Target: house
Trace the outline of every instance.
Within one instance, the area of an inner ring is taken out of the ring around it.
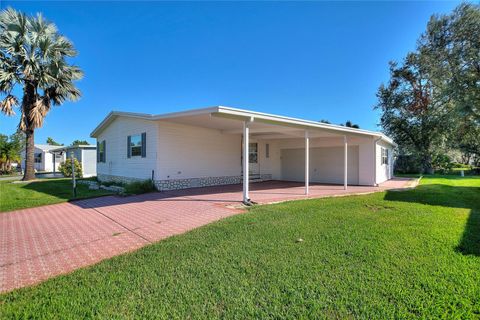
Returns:
[[[97,149],[95,145],[75,145],[73,146],[61,147],[51,150],[50,152],[56,155],[61,155],[62,159],[70,158],[72,155],[78,160],[82,167],[83,177],[89,177],[96,176],[96,171]]]
[[[50,151],[58,148],[59,146],[44,144],[35,144],[34,155],[34,168],[36,172],[54,172],[58,171],[58,166],[64,159],[62,155],[58,153],[55,157]],[[25,151],[22,151],[21,156],[21,162],[22,168],[25,168]]]
[[[341,184],[346,188],[350,185],[361,185],[374,186],[393,177],[392,155],[395,144],[391,139],[381,133],[270,114],[221,106],[157,115],[112,111],[93,131],[90,136],[97,139],[97,177],[103,181],[120,181],[127,182],[152,178],[158,191],[228,184],[243,184],[243,197],[245,202],[249,202],[249,183],[253,181],[277,180],[300,181],[305,183],[305,193],[308,193],[310,183]]]

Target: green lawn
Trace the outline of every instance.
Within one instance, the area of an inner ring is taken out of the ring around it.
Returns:
[[[418,188],[412,191],[380,193],[368,195],[292,202],[251,208],[249,213],[233,217],[101,263],[48,281],[35,287],[18,290],[0,297],[0,313],[2,318],[42,318],[46,319],[91,318],[115,319],[126,318],[234,318],[238,319],[261,318],[358,318],[373,319],[396,318],[480,318],[480,178],[426,177]]]
[[[11,181],[0,181],[0,212],[32,207],[63,202],[73,199],[71,179],[62,178],[60,179],[47,179],[26,183],[15,183]],[[83,198],[110,194],[112,193],[104,190],[89,190],[87,185],[77,184],[77,198]]]

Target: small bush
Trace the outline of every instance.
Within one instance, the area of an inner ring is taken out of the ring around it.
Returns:
[[[396,160],[395,162],[394,169],[395,173],[404,174],[416,174],[421,172],[421,167],[422,169],[421,163],[419,159],[413,155],[399,155]]]
[[[71,177],[72,175],[72,170],[71,159],[67,159],[67,160],[61,163],[60,164],[58,170],[66,177]],[[82,178],[83,174],[82,171],[82,167],[81,165],[75,157],[74,159],[75,177],[80,178]]]
[[[453,163],[448,155],[444,154],[438,154],[433,158],[432,163],[433,167],[436,173],[447,174],[451,171],[453,167]]]
[[[126,194],[139,194],[151,192],[155,190],[153,182],[149,178],[149,180],[135,182],[129,183],[124,185],[125,189]]]

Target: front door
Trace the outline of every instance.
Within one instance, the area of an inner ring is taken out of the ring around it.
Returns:
[[[253,143],[249,143],[249,174],[252,175],[259,175],[258,153],[258,143],[254,142]]]

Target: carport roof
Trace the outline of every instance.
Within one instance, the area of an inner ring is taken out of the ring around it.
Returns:
[[[157,115],[149,114],[114,111],[110,112],[98,126],[91,132],[91,137],[96,137],[112,122],[119,117],[135,118],[139,119],[152,121],[167,120],[192,124],[203,121],[205,124],[205,119],[211,119],[214,117],[225,120],[225,124],[232,120],[250,121],[254,123],[262,123],[272,125],[302,129],[320,129],[327,132],[344,135],[349,134],[366,136],[370,136],[374,138],[379,138],[393,145],[395,145],[392,139],[380,132],[358,129],[308,120],[289,117],[223,106],[215,106],[211,107]],[[223,127],[217,125],[216,129],[225,130],[229,129],[227,125]]]

